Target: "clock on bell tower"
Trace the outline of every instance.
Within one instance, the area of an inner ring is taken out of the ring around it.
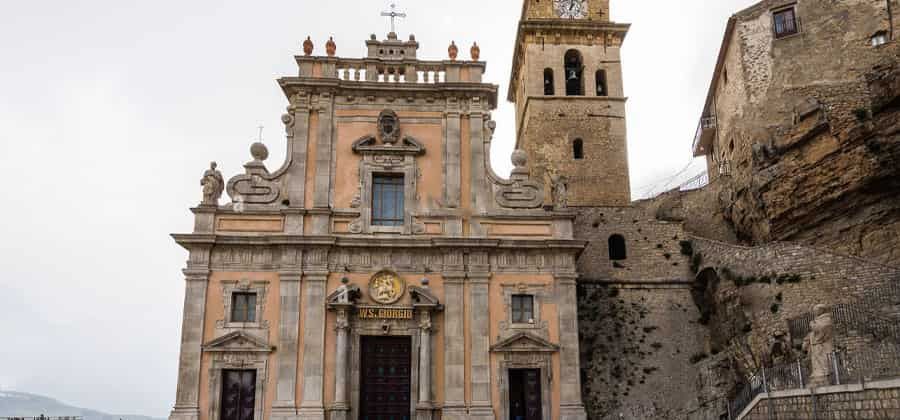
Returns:
[[[611,22],[608,18],[609,0],[525,0],[519,25],[508,97],[516,105],[517,145],[528,153],[534,177],[541,179],[548,185],[562,180],[567,186],[569,206],[576,207],[624,206],[630,203],[630,191],[626,140],[625,103],[620,50],[630,25]]]

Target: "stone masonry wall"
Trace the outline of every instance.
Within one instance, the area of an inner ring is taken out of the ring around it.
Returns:
[[[687,238],[681,223],[656,220],[639,207],[595,207],[576,209],[578,215],[574,225],[575,239],[589,241],[577,263],[578,270],[584,278],[623,282],[688,283],[692,277],[687,258],[681,254],[679,242]],[[614,235],[624,236],[626,243],[627,259],[619,261],[611,261],[609,253],[609,238]]]
[[[791,243],[775,243],[760,247],[748,248],[695,238],[691,241],[693,250],[692,266],[699,272],[693,294],[710,329],[710,340],[706,349],[712,354],[728,351],[734,358],[738,369],[744,373],[799,357],[791,343],[804,337],[786,337],[789,330],[788,321],[808,314],[817,303],[853,305],[859,313],[872,319],[897,316],[895,305],[900,303],[887,300],[875,305],[872,296],[897,287],[900,277],[900,270],[868,261]],[[853,332],[870,338],[865,342],[854,341],[851,336],[842,342],[864,346],[872,343],[871,333],[864,330]]]
[[[752,410],[740,419],[745,420],[760,420],[783,419],[801,420],[824,419],[895,419],[900,418],[900,384],[894,382],[892,387],[873,389],[866,389],[829,393],[815,396],[805,395],[799,395],[760,400]],[[815,418],[813,412],[818,414]]]
[[[579,208],[575,226],[576,238],[587,241],[587,247],[578,260],[579,280],[578,306],[583,396],[589,419],[682,419],[684,410],[697,404],[695,369],[690,362],[691,356],[702,351],[706,338],[706,329],[698,323],[699,315],[691,297],[689,259],[680,253],[679,243],[685,236],[680,223],[656,221],[640,207],[606,207],[602,208]],[[627,260],[610,261],[608,238],[616,233],[626,238]]]
[[[684,287],[638,286],[592,283],[580,283],[578,299],[583,398],[590,419],[683,419],[681,413],[688,407],[696,404],[695,384],[696,376],[690,361],[691,356],[702,350],[702,344],[705,340],[705,328],[697,323],[699,315],[691,299],[690,289]]]

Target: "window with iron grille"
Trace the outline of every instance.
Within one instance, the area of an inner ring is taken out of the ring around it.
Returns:
[[[799,29],[797,20],[795,6],[773,12],[774,20],[774,29],[776,38],[780,38],[799,33]]]
[[[512,309],[512,323],[524,324],[526,323],[534,323],[534,297],[531,295],[513,295],[511,303]]]
[[[374,175],[372,189],[372,226],[385,226],[389,227],[402,226],[404,222],[404,179],[403,175]]]
[[[231,322],[238,322],[249,323],[256,322],[256,303],[257,297],[256,293],[232,293],[231,318]]]

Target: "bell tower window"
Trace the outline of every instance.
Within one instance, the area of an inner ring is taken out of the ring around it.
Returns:
[[[598,70],[595,77],[596,81],[596,96],[608,96],[607,77],[605,70]]]
[[[573,49],[566,52],[564,60],[566,83],[566,96],[584,96],[583,70],[583,61],[581,53],[578,51]]]
[[[549,96],[555,95],[554,76],[553,69],[548,68],[544,70],[544,95]]]

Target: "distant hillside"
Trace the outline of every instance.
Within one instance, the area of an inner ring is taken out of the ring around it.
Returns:
[[[7,391],[0,391],[0,417],[12,417],[16,416],[31,417],[42,415],[49,416],[80,416],[87,420],[164,420],[157,418],[135,415],[114,415],[101,412],[95,410],[73,407],[51,398],[27,393]]]

